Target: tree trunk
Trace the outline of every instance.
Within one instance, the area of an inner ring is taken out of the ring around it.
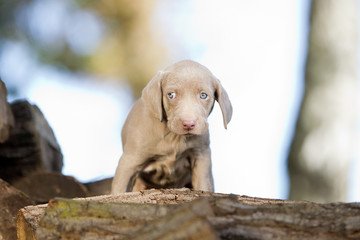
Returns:
[[[355,136],[357,73],[357,45],[358,1],[354,0],[341,1],[335,0],[313,0],[311,8],[310,30],[305,80],[305,92],[295,132],[288,159],[288,167],[290,179],[290,199],[302,199],[320,202],[347,201],[348,179],[350,162],[354,158]]]
[[[51,201],[48,205],[30,206],[21,209],[18,213],[17,223],[18,239],[133,239],[290,239],[360,239],[360,203],[344,203],[322,204],[307,202],[255,198],[234,195],[216,194],[185,189],[168,189],[166,190],[150,190],[134,193],[127,193],[115,196],[110,195],[72,200],[68,199],[58,199]]]

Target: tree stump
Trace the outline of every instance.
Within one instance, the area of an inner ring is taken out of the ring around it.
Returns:
[[[310,202],[255,198],[244,196],[220,194],[197,191],[186,189],[167,189],[165,190],[149,190],[112,196],[111,195],[79,199],[54,199],[48,205],[32,206],[25,207],[18,212],[17,224],[18,238],[23,239],[183,239],[325,239],[360,239],[360,203],[338,203],[320,204]]]

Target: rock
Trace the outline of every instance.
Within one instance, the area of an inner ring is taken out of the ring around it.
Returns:
[[[84,184],[88,191],[89,192],[89,196],[90,196],[109,195],[111,192],[111,187],[113,178],[107,178],[107,179],[86,183]]]
[[[6,98],[7,96],[7,90],[5,85],[0,78],[0,143],[4,142],[9,138],[10,134],[10,130],[14,125],[14,119],[9,105]]]
[[[40,110],[35,106],[26,101],[18,101],[11,104],[11,108],[15,121],[15,127],[11,130],[9,140],[0,145],[0,177],[10,183],[24,176],[27,176],[34,172],[49,171],[61,172],[63,164],[62,160],[63,158],[59,145],[57,142],[53,132]]]
[[[34,202],[26,195],[20,191],[11,186],[6,182],[0,179],[0,240],[8,240],[17,239],[16,234],[16,215],[18,210],[26,206],[34,204]]]
[[[56,197],[70,198],[81,197],[88,197],[88,192],[84,185],[83,185],[74,178],[70,176],[65,176],[59,173],[51,172],[42,172],[40,173],[34,173],[27,177],[25,177],[13,183],[13,186],[25,193],[38,204],[43,203],[47,203],[52,199]]]

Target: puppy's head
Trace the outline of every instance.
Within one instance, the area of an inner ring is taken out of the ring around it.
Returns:
[[[207,131],[208,125],[207,118],[212,110],[215,100],[217,100],[222,111],[225,129],[231,119],[232,113],[232,106],[227,94],[217,78],[205,67],[198,63],[189,60],[185,60],[175,64],[158,73],[143,90],[141,98],[145,105],[159,121],[167,121],[167,125],[170,130],[177,134],[184,135],[188,134],[193,135],[202,135]]]

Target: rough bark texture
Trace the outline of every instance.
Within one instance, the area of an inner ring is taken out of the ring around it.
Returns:
[[[16,214],[20,208],[22,208],[28,205],[35,204],[30,198],[20,191],[14,188],[4,181],[0,179],[0,240],[13,240],[17,239],[16,236]]]
[[[255,198],[234,195],[216,194],[185,189],[168,189],[166,190],[150,190],[134,193],[128,193],[115,196],[104,196],[72,200],[68,199],[58,199],[51,201],[48,205],[32,206],[25,207],[18,212],[17,227],[19,239],[181,239],[341,239],[360,239],[360,203],[342,203],[322,204],[307,202]]]
[[[15,119],[15,127],[11,130],[9,139],[4,143],[0,145],[0,178],[1,178],[11,183],[16,180],[24,176],[27,176],[34,172],[45,171],[50,171],[61,172],[63,164],[62,159],[62,154],[53,132],[41,112],[36,106],[32,105],[26,101],[18,101],[11,104],[11,109]]]
[[[357,48],[358,38],[357,34],[358,14],[358,1],[354,0],[343,1],[331,0],[312,0],[311,12],[309,42],[305,81],[305,92],[288,160],[288,165],[290,180],[290,199],[303,199],[320,202],[347,201],[348,172],[350,163],[354,157],[355,137],[356,130],[355,126],[356,114],[358,53]]]
[[[9,137],[10,133],[10,129],[14,126],[14,121],[13,116],[8,103],[7,102],[7,90],[5,85],[0,78],[0,143],[2,143],[6,141]]]

